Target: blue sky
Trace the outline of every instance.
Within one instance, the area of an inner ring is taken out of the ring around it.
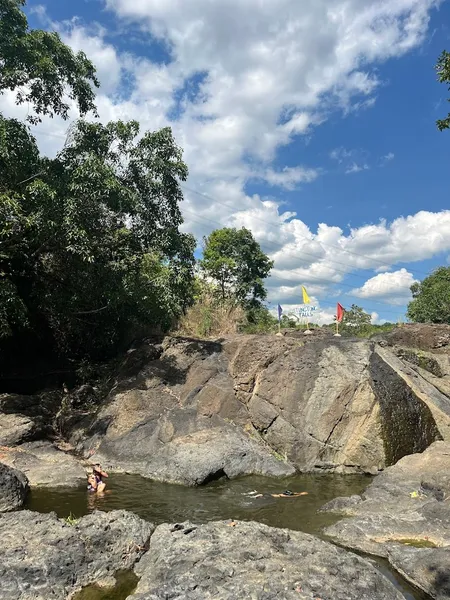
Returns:
[[[276,263],[268,285],[271,304],[281,303],[287,312],[301,303],[300,286],[304,284],[320,308],[320,321],[332,320],[335,302],[360,304],[379,321],[404,317],[411,283],[439,265],[448,264],[450,253],[450,206],[448,188],[450,132],[438,133],[434,122],[448,113],[447,90],[437,83],[434,65],[442,49],[450,49],[450,1],[425,0],[274,0],[270,3],[257,0],[83,0],[71,3],[29,0],[26,9],[31,27],[55,28],[75,50],[83,49],[97,66],[102,85],[98,94],[100,119],[137,118],[146,130],[171,124],[192,173],[184,190],[185,228],[199,238],[220,226],[248,226]],[[35,132],[43,153],[54,154],[64,141],[67,124],[56,119],[41,124]],[[17,117],[23,112],[7,96],[0,98],[0,109]]]

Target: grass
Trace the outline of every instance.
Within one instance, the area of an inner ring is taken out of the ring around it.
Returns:
[[[79,518],[76,518],[71,511],[68,517],[66,517],[65,521],[68,525],[72,526],[76,526],[78,524],[79,520]]]

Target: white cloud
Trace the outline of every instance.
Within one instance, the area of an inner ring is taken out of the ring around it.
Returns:
[[[278,186],[290,190],[295,189],[299,183],[308,183],[314,181],[318,176],[320,172],[316,169],[306,168],[300,166],[296,167],[285,167],[280,171],[275,171],[272,169],[268,169],[263,177],[266,181],[268,183],[273,186]]]
[[[387,322],[387,320],[385,319],[380,318],[379,314],[376,312],[372,312],[371,315],[371,323],[375,325],[381,325]]]
[[[394,159],[395,158],[395,154],[391,152],[390,152],[384,156],[383,159],[386,161],[390,161]]]
[[[419,45],[425,37],[431,8],[439,4],[438,0],[333,0],[272,0],[266,3],[259,0],[132,0],[103,0],[106,7],[116,14],[125,31],[130,22],[164,42],[171,54],[172,62],[157,65],[147,58],[119,52],[98,25],[85,26],[77,20],[57,25],[62,37],[76,50],[82,48],[97,65],[102,86],[96,99],[101,120],[137,119],[145,130],[171,125],[191,171],[183,205],[185,228],[200,237],[220,225],[248,226],[277,263],[268,285],[274,293],[296,294],[299,284],[317,285],[317,294],[326,292],[331,283],[341,283],[349,272],[427,258],[450,249],[450,211],[434,213],[424,211],[393,221],[367,225],[348,231],[323,223],[311,230],[294,212],[285,212],[276,197],[276,188],[293,189],[320,176],[318,166],[274,167],[273,160],[280,146],[288,144],[295,136],[309,136],[338,109],[346,113],[371,107],[380,88],[379,63],[401,56]],[[64,141],[67,124],[57,118],[45,121],[35,129],[41,149],[52,156]],[[370,164],[365,152],[338,148],[332,158],[350,172],[367,168]],[[199,73],[203,73],[195,99],[184,98],[180,111],[170,112],[175,106],[175,92]],[[266,198],[245,193],[248,180],[263,177],[274,189],[274,197]],[[0,96],[0,110],[23,119],[29,107],[15,107],[11,95]]]
[[[379,274],[366,281],[362,287],[353,290],[352,294],[360,298],[383,298],[388,299],[391,304],[404,304],[411,299],[410,287],[416,281],[411,273],[403,268],[397,271]]]
[[[362,164],[358,164],[354,162],[346,168],[345,173],[348,174],[356,173],[360,172],[364,170],[368,170],[369,168],[368,164],[366,163]]]

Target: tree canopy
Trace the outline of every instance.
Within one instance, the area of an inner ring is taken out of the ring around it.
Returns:
[[[95,110],[93,86],[99,86],[93,65],[83,52],[74,53],[68,46],[63,43],[57,33],[40,30],[30,30],[25,14],[20,8],[25,5],[25,0],[0,0],[0,94],[7,90],[15,92],[17,104],[28,103],[36,113],[27,117],[29,122],[38,122],[41,115],[68,117],[69,106],[68,101],[73,99],[77,104],[81,116]]]
[[[121,340],[146,326],[168,328],[191,301],[195,242],[192,236],[179,232],[182,219],[179,204],[183,198],[180,184],[189,172],[169,127],[155,132],[140,132],[138,122],[93,123],[80,120],[72,125],[64,148],[52,159],[41,156],[34,138],[26,124],[0,116],[0,338],[15,340],[24,335],[67,356],[102,356],[116,348]],[[93,93],[88,81],[96,82],[93,67],[83,54],[74,55],[54,34],[28,30],[25,17],[20,10],[22,0],[0,0],[1,31],[0,38],[0,89],[17,89],[18,101],[30,100],[38,114],[68,116],[63,93],[68,87],[83,113],[93,108]],[[21,86],[25,84],[30,96],[22,96]],[[10,46],[17,43],[16,51]]]
[[[203,258],[200,264],[205,274],[217,284],[222,299],[232,298],[241,304],[256,305],[268,295],[262,281],[268,276],[273,263],[263,251],[249,229],[224,228],[213,231],[209,236],[204,238]]]
[[[450,53],[444,50],[440,56],[436,65],[436,69],[438,76],[438,81],[448,85],[448,89],[450,92]],[[450,129],[450,111],[448,115],[445,119],[439,119],[437,122],[437,126],[439,130]],[[450,103],[450,98],[448,100]]]
[[[355,304],[352,304],[351,308],[345,311],[341,328],[342,331],[352,335],[364,335],[370,331],[371,325],[371,315],[365,312],[363,308]]]
[[[415,282],[411,287],[413,299],[408,305],[407,314],[408,318],[414,322],[450,323],[450,267],[440,267],[427,277],[421,282]]]

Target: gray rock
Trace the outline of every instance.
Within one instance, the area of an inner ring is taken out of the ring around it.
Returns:
[[[208,481],[223,474],[230,476],[253,473],[271,475],[297,471],[364,472],[374,474],[408,454],[423,450],[437,439],[450,439],[450,400],[441,390],[445,376],[439,378],[441,388],[413,370],[411,364],[400,359],[387,341],[383,348],[369,340],[334,339],[312,335],[305,340],[286,336],[235,336],[218,341],[208,341],[168,338],[155,346],[146,344],[130,352],[119,371],[119,377],[109,396],[95,415],[69,427],[71,443],[86,456],[97,458],[112,470],[125,470],[162,480],[193,485]],[[274,462],[274,456],[286,457],[284,464]]]
[[[54,390],[37,395],[0,394],[0,436],[3,445],[10,446],[44,438],[53,432],[53,421],[60,407],[61,399],[61,392]]]
[[[0,446],[13,446],[35,439],[39,434],[39,428],[36,421],[26,416],[18,414],[0,414]]]
[[[340,512],[349,516],[324,530],[328,536],[347,547],[387,558],[396,569],[413,583],[434,598],[448,598],[449,587],[450,529],[450,442],[436,442],[424,452],[406,457],[377,477],[358,500],[354,497],[334,500],[322,509]]]
[[[173,526],[165,524],[158,527],[151,538],[149,551],[135,568],[141,579],[135,593],[128,598],[135,600],[203,600],[217,598],[224,600],[246,599],[267,600],[276,598],[302,600],[320,599],[347,600],[401,600],[403,597],[386,578],[367,561],[360,557],[304,533],[272,528],[259,523],[239,522],[233,527],[224,522],[215,522],[197,527],[189,523],[183,523],[183,530],[173,531]]]
[[[0,584],[2,600],[63,600],[78,589],[94,582],[104,585],[111,585],[114,581],[112,576],[116,570],[132,568],[148,546],[153,526],[127,511],[115,511],[107,513],[96,512],[80,519],[77,525],[72,526],[52,514],[41,514],[28,511],[0,515],[0,537],[2,541],[2,551],[0,555]]]
[[[74,457],[60,450],[48,441],[26,443],[12,448],[3,448],[1,456],[4,463],[25,473],[31,486],[66,487],[76,486],[86,481],[86,472],[80,462]]]
[[[28,490],[28,481],[25,475],[19,471],[15,470],[0,462],[0,512],[4,512],[14,510],[21,507],[25,500]]]
[[[192,486],[202,484],[221,477],[235,478],[242,475],[257,474],[279,477],[291,475],[295,472],[292,466],[276,458],[265,448],[250,438],[237,428],[218,418],[198,418],[195,412],[188,410],[175,410],[163,420],[156,422],[152,421],[135,428],[125,435],[112,440],[107,438],[101,444],[97,453],[90,458],[94,462],[100,462],[111,471],[118,467],[153,479]]]

